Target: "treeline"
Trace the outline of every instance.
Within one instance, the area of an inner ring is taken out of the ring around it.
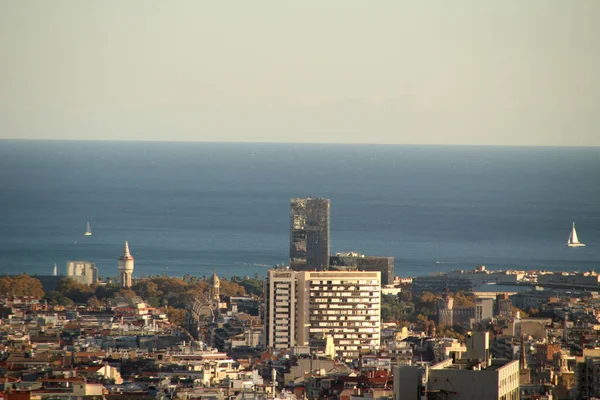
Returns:
[[[14,277],[5,276],[0,278],[0,296],[31,296],[38,299],[46,299],[49,304],[66,306],[76,304],[87,304],[95,307],[99,307],[106,303],[107,299],[117,296],[132,297],[137,296],[141,297],[154,307],[167,307],[177,309],[185,308],[187,304],[195,299],[206,295],[209,290],[208,278],[187,275],[182,278],[159,276],[153,276],[136,279],[131,289],[123,289],[118,285],[113,283],[99,284],[89,286],[78,282],[68,277],[63,278],[59,283],[54,291],[45,293],[39,280],[26,274]],[[252,295],[261,296],[263,291],[263,280],[256,275],[254,278],[233,277],[230,279],[220,278],[220,295],[226,297]]]
[[[40,281],[26,274],[16,276],[4,276],[0,277],[0,296],[4,297],[11,296],[30,296],[39,299],[43,298],[45,294],[43,290],[43,287]]]
[[[417,323],[421,321],[435,320],[437,313],[437,307],[438,301],[442,298],[443,294],[434,294],[430,292],[424,292],[419,296],[413,297],[410,291],[398,293],[398,296],[390,295],[383,295],[381,307],[382,319],[385,321],[404,323],[403,322]],[[475,303],[475,296],[462,292],[457,292],[452,294],[454,298],[454,307],[474,307]]]
[[[450,326],[440,326],[436,324],[437,318],[437,310],[438,302],[444,295],[440,293],[436,294],[429,292],[425,292],[418,296],[413,297],[409,289],[408,291],[402,292],[397,296],[391,295],[382,295],[381,308],[382,321],[387,322],[394,322],[402,326],[412,326],[417,328],[430,334],[434,333],[438,336],[451,337],[464,341],[467,332],[463,327],[458,325]],[[474,295],[460,291],[455,293],[451,293],[454,299],[454,307],[475,307],[475,299]],[[528,314],[513,306],[513,312],[519,311],[522,317],[526,317]]]
[[[437,327],[437,333],[447,337],[455,337],[459,339],[464,339],[464,330],[460,327],[442,327],[436,326],[438,301],[442,298],[442,294],[434,294],[430,292],[423,293],[419,296],[413,297],[411,291],[401,292],[398,296],[390,295],[386,295],[382,296],[381,309],[382,320],[386,322],[394,322],[400,325],[407,326],[413,326],[424,331],[433,332]],[[455,307],[473,307],[475,304],[475,299],[473,295],[469,295],[462,292],[453,293]]]

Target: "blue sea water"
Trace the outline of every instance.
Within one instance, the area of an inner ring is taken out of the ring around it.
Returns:
[[[207,275],[215,268],[220,276],[264,274],[269,266],[287,261],[289,237],[289,198],[315,196],[331,198],[331,252],[356,250],[369,255],[395,256],[397,276],[414,276],[484,264],[489,268],[558,269],[588,270],[600,267],[600,148],[582,148],[267,144],[50,141],[0,140],[0,273],[50,274],[55,262],[63,274],[67,260],[85,259],[96,262],[102,276],[115,276],[124,241],[128,240],[136,262],[134,275]],[[565,243],[574,220],[585,248],[566,248]],[[84,237],[86,220],[91,222],[93,236]]]

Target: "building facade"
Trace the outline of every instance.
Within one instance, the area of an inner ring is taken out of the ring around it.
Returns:
[[[414,278],[413,283],[413,295],[418,296],[425,292],[438,293],[444,292],[446,290],[452,292],[456,292],[460,291],[469,292],[475,288],[470,280],[454,277],[450,277],[446,275],[435,275],[433,276],[423,276]]]
[[[448,359],[432,366],[428,371],[427,388],[427,399],[434,400],[450,399],[463,400],[477,399],[482,400],[519,400],[519,361],[493,360],[489,366],[483,365],[455,364],[452,359]]]
[[[80,283],[87,285],[92,285],[98,282],[98,270],[95,263],[87,261],[69,261],[67,264],[67,276],[72,279]]]
[[[380,272],[348,271],[296,271],[286,269],[270,271],[265,284],[266,303],[265,323],[267,346],[280,349],[298,346],[307,346],[316,347],[328,337],[332,337],[336,354],[343,359],[357,358],[361,350],[378,348],[380,343],[380,301],[381,279]]]
[[[291,201],[290,212],[290,265],[293,270],[312,270],[323,271],[328,269],[329,265],[329,260],[330,244],[329,240],[330,234],[330,203],[329,199],[317,198],[293,198]]]
[[[475,303],[474,318],[476,322],[479,322],[492,319],[494,315],[494,299],[484,298],[486,299],[477,299]]]
[[[593,289],[597,290],[600,286],[600,275],[594,271],[587,272],[558,272],[539,275],[537,279],[539,285],[544,286],[580,289]]]
[[[347,253],[338,253],[334,256],[330,256],[329,263],[330,269],[337,270],[381,271],[381,284],[384,286],[394,284],[395,275],[394,268],[394,257],[370,256],[366,256],[360,253],[354,252]]]
[[[497,294],[496,300],[495,311],[495,315],[502,317],[507,318],[512,316],[512,303],[510,299],[508,294],[504,293]]]
[[[586,357],[582,362],[578,364],[578,398],[587,399],[600,398],[600,357]]]
[[[296,305],[297,283],[297,275],[295,271],[289,270],[269,270],[268,275],[265,281],[265,288],[264,292],[266,297],[265,302],[264,320],[266,345],[275,349],[286,349],[296,346]]]
[[[360,271],[379,271],[381,274],[381,285],[394,285],[394,257],[366,256],[357,259],[357,269]]]

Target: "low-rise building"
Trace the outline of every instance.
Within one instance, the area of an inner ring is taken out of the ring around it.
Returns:
[[[428,372],[426,393],[428,400],[443,400],[450,398],[457,400],[469,400],[473,399],[484,400],[519,400],[519,362],[515,360],[492,360],[489,365],[478,362],[474,363],[466,360],[456,361],[448,359],[432,366]]]
[[[539,285],[544,286],[559,287],[579,289],[591,289],[600,290],[600,275],[594,271],[590,271],[588,272],[558,272],[543,274],[539,275],[537,280]]]

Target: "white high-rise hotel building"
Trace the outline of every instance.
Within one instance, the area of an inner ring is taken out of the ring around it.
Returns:
[[[332,336],[338,356],[345,358],[356,358],[361,350],[378,347],[380,343],[380,288],[381,272],[337,271],[294,271],[290,269],[277,269],[269,271],[265,289],[266,297],[265,324],[267,345],[276,349],[283,349],[298,346],[310,346],[312,339],[323,339],[323,336]]]

